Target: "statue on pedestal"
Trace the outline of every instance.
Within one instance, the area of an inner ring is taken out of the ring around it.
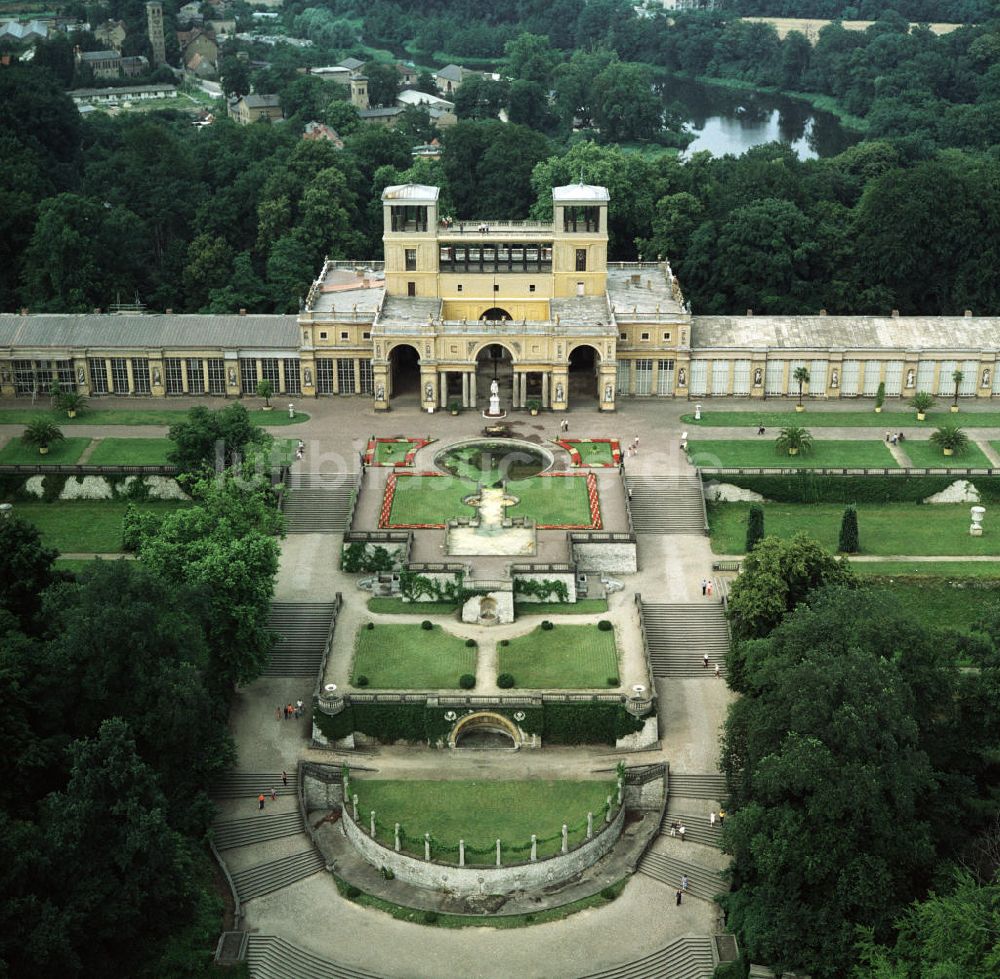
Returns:
[[[497,380],[495,378],[491,381],[490,388],[490,393],[489,406],[487,414],[493,416],[499,416],[501,413],[499,402],[499,388]]]

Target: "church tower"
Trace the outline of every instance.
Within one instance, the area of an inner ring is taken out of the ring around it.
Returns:
[[[152,50],[152,67],[158,67],[166,63],[164,26],[163,19],[163,6],[161,0],[152,0],[146,3],[148,35]]]

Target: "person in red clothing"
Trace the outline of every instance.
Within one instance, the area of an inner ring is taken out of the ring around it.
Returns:
[[[265,805],[265,797],[262,792],[258,797],[258,801],[259,811],[264,809]]]

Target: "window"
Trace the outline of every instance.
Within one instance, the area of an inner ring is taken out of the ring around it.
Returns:
[[[751,361],[743,359],[734,361],[733,366],[732,393],[735,396],[749,396],[751,392]]]
[[[208,360],[208,368],[209,392],[214,395],[224,395],[226,392],[226,387],[225,368],[223,359],[214,358]]]
[[[846,360],[842,362],[841,379],[841,394],[844,396],[857,396],[858,390],[860,367],[860,362],[856,360]]]
[[[643,332],[642,334],[641,332],[641,340],[644,341],[649,341],[651,335],[647,332]]]
[[[458,293],[460,293],[464,290],[462,284],[458,284],[456,288]]]
[[[188,384],[188,392],[191,394],[205,394],[205,386],[203,370],[203,361],[199,358],[190,358],[187,362]]]
[[[319,335],[320,339],[324,340],[328,338],[328,336],[327,332],[323,331],[321,331]]]
[[[596,206],[566,206],[564,210],[564,232],[598,232],[600,228],[600,208]]]
[[[417,267],[417,253],[416,249],[405,249],[405,271],[415,271]]]
[[[133,387],[134,393],[139,394],[150,394],[150,384],[149,365],[148,358],[132,358]]]
[[[918,364],[916,383],[916,390],[930,392],[932,388],[935,365],[934,361],[926,361]]]
[[[373,391],[373,376],[372,363],[370,359],[363,359],[359,361],[360,371],[360,393],[365,394],[371,394]]]
[[[619,337],[621,341],[627,341],[627,333],[625,332],[620,332]]]
[[[707,394],[708,360],[692,360],[690,364],[689,389],[689,394],[697,396]]]
[[[13,367],[15,390],[16,394],[30,394],[34,391],[35,379],[35,375],[32,362],[29,360],[18,360],[13,362]],[[103,370],[103,361],[98,361],[101,365]]]
[[[671,333],[669,332],[664,332],[662,335],[662,339],[665,341],[670,341],[671,337]]]
[[[639,359],[635,361],[635,394],[641,396],[646,395],[650,395],[652,390],[652,369],[653,363],[651,359]]]
[[[253,394],[256,392],[257,380],[257,371],[256,360],[252,358],[240,358],[241,391],[245,394]]]
[[[535,284],[529,284],[529,293],[533,293],[537,290]]]
[[[108,394],[108,384],[104,358],[89,358],[88,363],[91,380],[91,392],[94,394]]]
[[[316,360],[316,389],[318,394],[333,394],[333,360],[326,358]]]
[[[978,377],[978,361],[966,361],[962,364],[963,378],[959,391],[960,396],[974,396],[979,382]]]
[[[340,341],[349,341],[349,331],[340,331]]]
[[[339,393],[344,394],[351,394],[356,393],[355,384],[355,380],[354,359],[341,358],[337,360],[337,376]]]
[[[630,381],[631,367],[631,361],[627,360],[619,360],[617,364],[616,381],[616,385],[619,396],[624,396],[632,393]]]
[[[164,361],[165,377],[165,390],[168,395],[183,393],[182,367],[181,359],[177,358],[166,358]]]
[[[880,361],[875,360],[871,360],[866,363],[864,375],[863,388],[863,394],[867,397],[875,397],[879,384],[881,380],[881,372],[882,366]]]
[[[364,331],[362,335],[363,336],[363,340],[370,340],[371,338],[371,333],[368,331]]]
[[[658,370],[657,379],[657,395],[672,395],[674,391],[674,360],[670,359],[660,359],[657,365]]]
[[[715,395],[723,395],[728,394],[729,380],[729,361],[724,359],[714,360],[712,365],[711,386],[711,393]]]
[[[823,397],[826,393],[828,368],[828,362],[825,360],[813,360],[809,367],[810,374],[809,391],[809,397]]]
[[[278,360],[275,358],[265,358],[261,360],[261,378],[270,382],[275,393],[280,392],[280,376]]]
[[[500,292],[499,291],[499,284],[495,283],[493,285],[493,291],[496,293]]]
[[[301,394],[300,366],[300,360],[297,358],[284,359],[284,372],[285,382],[284,393],[289,394]]]
[[[904,363],[901,361],[891,361],[886,363],[885,370],[885,392],[887,396],[894,397],[899,397],[902,393],[902,387]]]
[[[55,362],[55,372],[61,388],[70,391],[75,390],[76,386],[72,362],[68,360],[60,360]]]
[[[416,283],[412,281],[407,282],[407,293],[408,297],[416,297]]]
[[[775,396],[785,394],[785,369],[786,365],[784,361],[777,360],[767,362],[765,370],[765,394]]]
[[[391,228],[393,232],[401,232],[410,231],[423,232],[427,231],[428,211],[427,206],[392,206],[391,211]]]
[[[127,361],[123,358],[111,358],[111,365],[112,389],[114,394],[127,395],[129,392]]]
[[[587,249],[575,249],[575,271],[586,271],[587,267]]]

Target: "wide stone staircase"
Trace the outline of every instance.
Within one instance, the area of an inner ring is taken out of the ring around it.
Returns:
[[[293,473],[285,493],[283,510],[286,520],[286,532],[291,533],[330,533],[346,531],[355,489],[355,475],[351,473],[333,474]]]
[[[690,799],[704,799],[722,801],[727,797],[728,792],[724,775],[718,774],[704,774],[674,773],[672,770],[669,774],[669,795]]]
[[[668,805],[668,809],[664,816],[660,828],[660,833],[669,837],[672,824],[677,823],[685,827],[685,842],[692,842],[717,848],[721,848],[721,828],[717,821],[713,829],[706,814],[687,813],[672,809]]]
[[[682,859],[658,850],[650,850],[641,858],[637,869],[642,873],[667,885],[676,891],[681,885],[682,877],[686,876],[689,882],[688,893],[695,897],[711,901],[719,894],[729,890],[729,884],[719,872],[700,865],[690,860]]]
[[[281,889],[318,872],[325,867],[324,859],[314,847],[293,854],[251,867],[231,875],[241,904]]]
[[[725,660],[729,647],[728,625],[721,605],[708,598],[703,603],[671,604],[641,603],[641,613],[647,638],[654,677],[714,677],[714,668],[717,663],[725,674]],[[710,666],[705,668],[703,657],[707,652]]]
[[[699,475],[628,475],[625,480],[630,496],[630,507],[635,533],[705,535],[705,514],[702,484]]]
[[[217,849],[222,850],[245,846],[298,834],[304,829],[299,810],[293,812],[270,814],[259,813],[251,818],[217,821],[212,826],[213,840]]]
[[[322,958],[276,936],[250,934],[247,946],[247,958],[250,974],[255,979],[380,979],[374,974],[346,967]]]
[[[263,676],[291,676],[316,677],[336,610],[335,603],[293,603],[273,602],[271,608],[267,627],[279,637],[272,649],[269,663],[263,672]]]
[[[210,794],[214,799],[235,799],[244,797],[249,801],[255,802],[259,794],[263,793],[269,797],[272,787],[278,796],[287,796],[295,794],[293,773],[289,772],[289,785],[282,785],[282,772],[245,772],[233,770],[220,776],[212,786]]]
[[[589,974],[582,979],[707,979],[714,973],[713,939],[709,936],[686,936],[676,940],[663,948],[644,957],[598,973]]]

